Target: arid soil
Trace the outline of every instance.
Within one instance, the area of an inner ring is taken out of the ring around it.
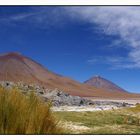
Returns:
[[[89,98],[93,101],[98,101],[96,100],[101,101],[108,101],[119,102],[123,103],[123,102],[135,105],[135,104],[140,103],[140,98],[134,99],[99,99]]]

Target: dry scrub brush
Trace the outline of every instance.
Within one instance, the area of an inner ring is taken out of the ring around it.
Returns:
[[[2,87],[0,87],[0,134],[59,134],[63,131],[61,130],[63,129],[59,128],[59,124],[58,122],[52,113],[50,109],[50,103],[45,103],[38,97],[33,93],[28,93],[28,95],[26,95],[22,94],[19,90],[15,89],[13,89],[7,90]]]

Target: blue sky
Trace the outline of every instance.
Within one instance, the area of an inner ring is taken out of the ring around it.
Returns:
[[[130,92],[140,92],[140,47],[140,7],[96,7],[92,6],[88,7],[64,7],[42,6],[33,7],[0,7],[0,53],[11,52],[19,52],[26,56],[30,57],[43,65],[53,72],[66,76],[81,82],[86,80],[95,75],[99,75],[112,81]]]

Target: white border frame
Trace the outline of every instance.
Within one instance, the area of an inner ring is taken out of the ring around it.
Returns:
[[[140,0],[0,0],[0,5],[140,5]]]
[[[0,5],[140,5],[140,0],[0,0]],[[54,140],[70,140],[74,139],[85,140],[103,140],[101,139],[108,140],[122,140],[120,139],[126,140],[124,139],[131,140],[138,140],[140,139],[140,135],[85,135],[62,135],[64,136],[55,135],[51,136],[51,135],[15,135],[2,135],[1,134],[0,139],[5,140],[41,140],[49,140],[47,139]]]

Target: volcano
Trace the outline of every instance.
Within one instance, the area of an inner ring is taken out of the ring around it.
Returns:
[[[69,78],[62,76],[61,76],[50,71],[49,70],[33,60],[18,53],[12,52],[13,53],[9,53],[0,55],[0,81],[8,81],[19,82],[23,82],[31,84],[31,83],[41,85],[49,89],[54,89],[56,88],[65,92],[69,93],[69,94],[83,97],[87,97],[116,98],[134,98],[138,96],[138,95],[126,93],[125,91],[121,90],[115,90],[115,92],[110,91],[102,88],[98,88],[87,84],[80,83]]]
[[[97,75],[98,76],[95,76],[84,82],[85,83],[88,85],[93,86],[97,88],[100,88],[105,89],[109,91],[116,92],[128,92],[126,91],[114,83],[102,77]]]

